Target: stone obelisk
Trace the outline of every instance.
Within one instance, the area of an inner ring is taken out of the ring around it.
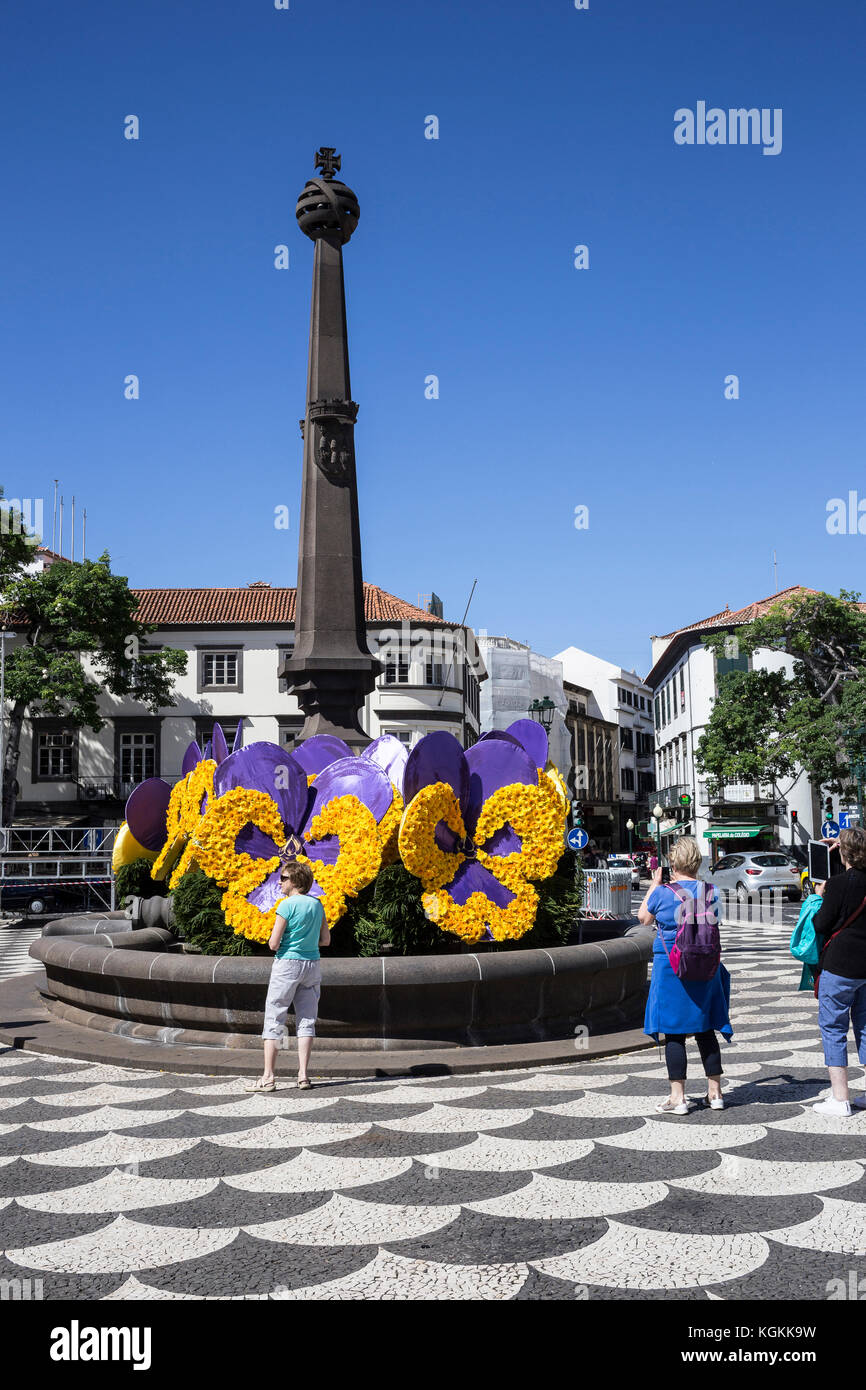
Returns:
[[[306,717],[301,737],[332,733],[357,747],[369,741],[358,719],[366,694],[372,690],[381,664],[369,651],[366,635],[354,445],[354,425],[358,408],[351,398],[342,250],[358,224],[360,210],[354,192],[333,176],[342,164],[333,147],[319,149],[315,163],[322,177],[309,179],[299,198],[295,214],[301,229],[315,243],[309,347],[306,415],[301,424],[304,448],[294,650],[280,669]]]

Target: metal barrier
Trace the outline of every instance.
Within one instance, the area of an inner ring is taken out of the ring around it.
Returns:
[[[584,869],[585,893],[581,914],[585,919],[610,919],[627,918],[631,916],[631,890],[632,874],[631,869]]]

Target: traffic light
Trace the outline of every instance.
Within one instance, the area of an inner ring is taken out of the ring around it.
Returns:
[[[827,797],[825,801],[824,816],[825,820],[832,820],[833,816],[833,806],[832,797]]]
[[[792,809],[790,813],[790,820],[792,826],[798,824],[798,812]]]

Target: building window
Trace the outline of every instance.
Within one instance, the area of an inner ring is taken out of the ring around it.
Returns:
[[[303,713],[295,716],[280,717],[278,724],[280,746],[288,750],[292,749],[299,740],[305,720]]]
[[[156,735],[152,732],[122,732],[119,736],[119,774],[122,782],[136,784],[153,777],[157,775],[156,760]]]
[[[240,693],[242,689],[242,648],[199,649],[199,675],[198,688],[200,692],[206,690],[222,690]]]
[[[654,702],[655,727],[658,729],[661,725],[660,697],[656,696]]]
[[[623,728],[621,731],[621,749],[633,750],[634,744],[633,731],[629,728]]]
[[[679,672],[679,683],[680,705],[680,710],[685,711],[685,669],[683,665]]]
[[[196,741],[202,750],[213,740],[213,723],[219,723],[225,738],[230,753],[233,747],[239,720],[235,718],[227,720],[221,718],[216,720],[210,719],[196,722]]]
[[[282,693],[287,693],[290,688],[285,678],[280,676],[280,671],[282,667],[284,660],[288,658],[293,654],[294,643],[277,644],[277,682],[278,690]]]
[[[425,666],[425,683],[430,686],[440,687],[443,683],[443,667],[441,663],[430,661],[426,661]]]
[[[725,657],[718,657],[716,665],[717,673],[717,677],[719,678],[734,671],[748,671],[749,667],[749,659],[747,655],[737,655],[739,656],[729,658]]]
[[[40,730],[36,733],[35,748],[35,771],[37,780],[61,780],[73,777],[75,773],[75,754],[76,736],[74,730],[58,728]]]
[[[410,747],[412,743],[413,734],[411,730],[395,728],[383,728],[382,733],[393,736],[405,746]]]
[[[397,662],[390,661],[385,664],[384,681],[385,685],[392,685],[398,683],[403,684],[407,684],[409,680],[409,661],[399,658]]]
[[[621,782],[622,790],[629,791],[634,791],[634,773],[632,769],[628,768],[621,768]]]

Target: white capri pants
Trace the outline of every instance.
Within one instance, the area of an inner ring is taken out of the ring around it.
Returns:
[[[321,986],[321,965],[319,960],[305,960],[286,957],[274,959],[265,1007],[263,1039],[280,1040],[286,1034],[286,1021],[289,1008],[294,1005],[297,1037],[314,1037]]]

